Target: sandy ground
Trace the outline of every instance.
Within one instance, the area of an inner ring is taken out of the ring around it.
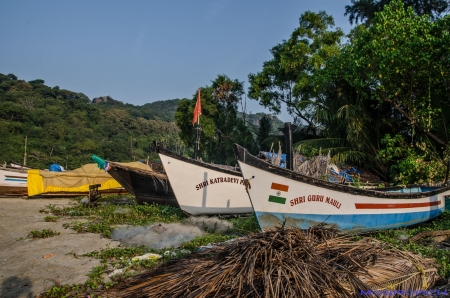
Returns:
[[[62,228],[63,223],[73,221],[69,219],[60,219],[56,222],[45,222],[44,217],[49,215],[38,211],[50,203],[58,206],[69,205],[74,202],[69,199],[60,199],[54,198],[45,199],[0,198],[0,298],[33,297],[54,285],[56,281],[61,284],[76,284],[85,283],[88,278],[86,274],[95,266],[100,265],[99,259],[85,257],[77,258],[67,253],[72,252],[78,255],[108,247],[116,247],[121,243],[110,239],[103,238],[98,234],[87,233],[78,235],[74,230]],[[48,228],[60,232],[60,235],[44,239],[26,239],[29,232],[33,230],[41,231]],[[48,259],[43,256],[49,254],[55,254]],[[21,237],[25,240],[15,240]]]

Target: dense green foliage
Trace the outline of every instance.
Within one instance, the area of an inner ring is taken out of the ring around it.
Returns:
[[[395,183],[435,183],[444,181],[449,149],[447,128],[450,123],[448,116],[450,105],[448,94],[449,83],[450,16],[434,19],[426,15],[419,14],[399,0],[395,0],[374,15],[370,23],[355,27],[349,35],[344,45],[341,40],[343,36],[340,29],[331,30],[334,20],[323,12],[318,13],[306,12],[300,18],[300,27],[294,30],[290,38],[272,49],[273,59],[264,63],[262,72],[248,75],[251,84],[248,95],[275,111],[279,111],[280,103],[288,105],[288,112],[299,120],[297,124],[304,127],[303,149],[314,148],[330,149],[336,162],[344,161],[371,169],[385,179]],[[390,153],[397,146],[403,148],[395,154]],[[388,142],[389,136],[394,136],[398,142]]]
[[[365,22],[369,23],[374,17],[376,12],[382,11],[385,5],[390,3],[393,0],[351,0],[352,5],[345,5],[345,15],[349,15],[349,20],[351,24],[361,22]],[[449,0],[403,0],[404,6],[413,8],[416,14],[421,15],[429,15],[432,19],[436,19],[442,14],[448,11],[449,7]]]
[[[21,163],[24,159],[24,151],[25,137],[27,137],[27,165],[38,168],[47,168],[52,163],[58,163],[71,169],[76,168],[91,162],[90,155],[95,154],[107,160],[120,161],[129,161],[149,158],[156,159],[157,155],[152,149],[152,144],[155,140],[165,142],[170,148],[179,149],[181,143],[178,136],[178,129],[173,121],[174,112],[180,100],[161,101],[144,105],[140,107],[122,103],[108,97],[108,101],[104,102],[94,103],[84,94],[61,89],[57,86],[52,88],[45,85],[43,80],[38,79],[28,82],[19,79],[13,74],[0,74],[0,148],[0,162],[6,162],[13,161]]]

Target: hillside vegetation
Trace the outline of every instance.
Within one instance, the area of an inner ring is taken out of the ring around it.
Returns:
[[[79,167],[84,164],[91,162],[90,155],[95,154],[109,160],[118,161],[129,161],[149,158],[154,159],[158,157],[152,150],[152,143],[156,140],[166,142],[170,148],[177,150],[182,146],[178,136],[179,131],[174,122],[174,113],[178,105],[179,99],[154,102],[139,106],[123,103],[108,97],[106,102],[93,103],[85,94],[62,89],[57,86],[53,87],[46,86],[44,80],[39,79],[27,82],[19,79],[13,74],[0,74],[0,148],[0,163],[12,161],[23,163],[24,155],[25,137],[27,137],[27,154],[26,165],[38,168],[47,168],[52,163],[58,163],[71,169]]]
[[[50,164],[57,163],[71,170],[92,161],[90,155],[95,154],[107,160],[124,162],[144,159],[157,160],[158,157],[153,147],[153,141],[164,142],[169,149],[192,157],[193,149],[188,143],[183,143],[180,138],[180,130],[175,123],[175,113],[181,101],[187,99],[174,99],[147,103],[141,106],[137,106],[119,101],[107,96],[98,97],[91,100],[84,94],[45,85],[45,80],[39,79],[27,82],[18,78],[13,74],[0,74],[0,147],[0,163],[16,162],[24,163],[25,137],[27,141],[27,152],[26,165],[37,168],[48,168]],[[259,121],[265,113],[246,114],[246,120],[251,132],[255,135]],[[274,123],[274,129],[283,125],[275,116],[270,116]],[[194,138],[192,123],[185,137]],[[188,123],[192,118],[192,113],[186,113]],[[237,117],[242,118],[242,113],[238,113]],[[233,158],[231,155],[223,158]]]

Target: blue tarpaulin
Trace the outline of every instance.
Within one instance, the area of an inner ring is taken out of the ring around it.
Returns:
[[[56,164],[51,164],[49,168],[49,171],[60,172],[62,172],[62,169],[60,165]]]
[[[280,166],[281,168],[285,168],[286,160],[286,154],[281,154]],[[279,155],[277,153],[265,152],[263,153],[270,159],[275,158]]]

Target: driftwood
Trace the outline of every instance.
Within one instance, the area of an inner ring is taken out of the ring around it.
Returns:
[[[315,227],[307,230],[301,230],[297,228],[280,228],[239,239],[230,245],[192,254],[186,258],[168,262],[153,270],[133,277],[106,292],[100,293],[102,297],[266,297],[361,297],[361,290],[366,294],[373,290],[386,291],[387,295],[377,295],[377,297],[393,297],[389,293],[395,290],[424,290],[432,286],[438,278],[435,260],[397,250],[386,250],[383,243],[368,237],[355,242],[349,236],[338,236],[335,230]]]
[[[411,241],[415,242],[425,237],[430,237],[435,238],[439,237],[439,238],[438,242],[442,241],[449,237],[450,235],[450,230],[442,230],[438,231],[427,231],[421,232],[414,236],[409,239],[409,241]]]

